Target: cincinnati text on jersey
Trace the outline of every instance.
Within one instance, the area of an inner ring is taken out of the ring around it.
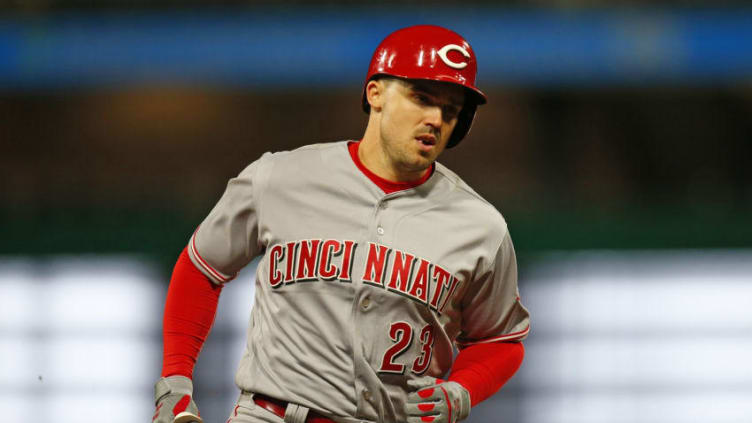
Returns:
[[[430,307],[440,314],[460,283],[459,279],[439,265],[409,253],[383,245],[369,242],[366,261],[360,277],[363,283],[393,292]],[[338,280],[344,282],[352,282],[354,257],[358,244],[354,241],[349,241],[312,239],[276,244],[268,249],[269,271],[268,279],[272,289],[295,283],[320,280]]]

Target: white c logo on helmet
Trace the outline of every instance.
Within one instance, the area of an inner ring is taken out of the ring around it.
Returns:
[[[461,63],[454,62],[448,58],[447,53],[452,50],[458,51],[466,58],[470,59],[471,57],[467,50],[460,46],[455,44],[448,44],[438,50],[438,54],[442,60],[446,65],[456,69],[462,69],[466,67],[468,63],[466,62],[459,62]]]

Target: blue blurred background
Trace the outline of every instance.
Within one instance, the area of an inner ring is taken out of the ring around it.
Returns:
[[[751,422],[752,403],[752,169],[752,8],[745,2],[552,0],[492,2],[392,2],[296,1],[276,2],[222,1],[208,7],[201,2],[149,1],[18,0],[0,3],[0,408],[9,422],[151,421],[152,390],[161,365],[161,314],[171,267],[193,230],[221,194],[227,180],[265,151],[291,149],[308,143],[360,138],[367,119],[359,107],[363,78],[374,47],[391,30],[418,23],[442,24],[465,35],[479,56],[478,85],[490,96],[466,141],[440,158],[505,215],[518,251],[522,299],[531,310],[533,325],[522,370],[498,394],[473,410],[469,422],[569,423],[638,422]],[[241,354],[253,293],[252,265],[223,292],[217,321],[196,368],[196,398],[207,422],[224,422],[238,393],[231,382]]]

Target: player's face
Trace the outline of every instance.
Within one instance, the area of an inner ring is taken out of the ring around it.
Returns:
[[[464,103],[464,89],[458,85],[431,81],[390,79],[387,83],[385,100],[381,111],[380,130],[382,145],[392,164],[401,171],[409,173],[421,172],[429,167],[444,150],[457,122],[458,115]]]

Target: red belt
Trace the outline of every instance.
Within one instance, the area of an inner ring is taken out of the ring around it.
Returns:
[[[287,406],[287,402],[266,396],[266,395],[256,393],[253,397],[254,403],[265,409],[282,418],[284,418]],[[309,410],[305,423],[336,423],[332,420],[322,416],[311,410]]]

